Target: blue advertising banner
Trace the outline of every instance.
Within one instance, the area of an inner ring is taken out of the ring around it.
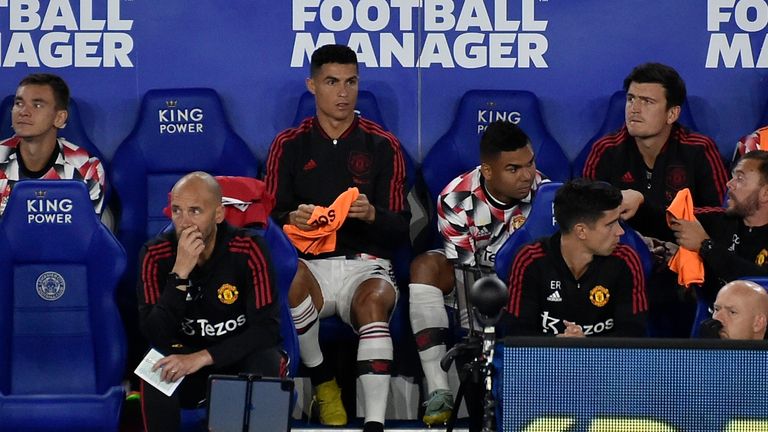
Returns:
[[[713,0],[689,2],[658,0],[625,0],[621,2],[548,0],[325,0],[203,2],[128,0],[0,0],[0,65],[4,94],[13,94],[17,82],[29,72],[52,71],[66,78],[79,105],[86,130],[108,159],[135,123],[140,98],[152,88],[211,87],[221,95],[230,123],[262,160],[275,133],[291,125],[308,71],[308,58],[316,46],[333,42],[347,44],[358,53],[361,64],[361,87],[376,95],[384,120],[418,162],[450,125],[462,94],[473,89],[529,90],[538,97],[546,126],[571,160],[601,126],[608,100],[634,65],[655,60],[676,67],[688,84],[690,109],[699,130],[714,137],[725,156],[730,153],[736,140],[760,125],[768,100],[768,4],[763,0]],[[478,113],[478,122],[487,121],[488,113]]]

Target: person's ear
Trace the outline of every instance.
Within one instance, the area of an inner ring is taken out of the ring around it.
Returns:
[[[768,317],[764,314],[758,314],[754,317],[753,324],[753,331],[756,333],[764,333],[768,326]]]
[[[312,77],[308,77],[307,79],[306,77],[305,83],[308,90],[308,91],[314,95],[316,94],[316,90],[314,81],[313,81]]]
[[[484,179],[487,181],[491,180],[493,172],[492,167],[487,163],[481,163],[480,168],[480,172]]]
[[[679,118],[681,111],[681,107],[679,106],[673,106],[667,110],[667,124],[672,124],[676,122]]]
[[[586,240],[587,236],[587,228],[586,224],[582,223],[578,223],[573,227],[572,232],[581,240]]]
[[[225,210],[223,205],[219,205],[216,207],[215,214],[215,220],[217,224],[223,222],[223,221],[225,217]]]
[[[65,127],[68,119],[68,111],[66,110],[57,110],[54,120],[54,125],[57,129],[61,129]]]

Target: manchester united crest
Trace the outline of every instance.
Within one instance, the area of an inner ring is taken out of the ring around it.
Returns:
[[[515,230],[519,229],[524,223],[526,221],[526,217],[522,215],[517,215],[512,218],[510,226]]]
[[[671,189],[677,191],[682,189],[688,186],[687,172],[684,167],[680,166],[671,166],[667,168],[666,175],[666,185]]]
[[[355,176],[364,176],[369,173],[372,165],[372,159],[370,154],[359,152],[352,151],[348,158],[348,168],[351,173]]]
[[[227,304],[233,304],[237,300],[239,293],[235,286],[228,284],[224,284],[218,289],[217,294],[218,298],[222,303]]]
[[[603,307],[608,303],[610,296],[608,289],[600,285],[598,285],[590,290],[589,294],[589,298],[592,304],[598,307]]]
[[[755,262],[758,266],[763,266],[766,260],[766,257],[768,257],[768,252],[766,249],[762,249],[756,257]]]

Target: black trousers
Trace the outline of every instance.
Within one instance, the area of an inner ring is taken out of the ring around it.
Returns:
[[[146,431],[153,432],[169,432],[179,430],[181,409],[193,409],[205,406],[208,377],[213,374],[221,374],[236,375],[240,373],[249,373],[269,377],[280,377],[283,371],[285,363],[285,357],[283,352],[278,346],[252,353],[234,365],[224,368],[218,368],[214,366],[206,367],[193,374],[186,376],[175,392],[171,396],[167,396],[148,383],[141,381],[141,394],[142,412]]]

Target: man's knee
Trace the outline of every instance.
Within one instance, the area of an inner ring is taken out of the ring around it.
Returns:
[[[417,256],[412,262],[410,268],[410,282],[429,285],[436,287],[446,294],[452,291],[454,284],[454,278],[453,267],[443,254],[435,252],[427,252]]]
[[[297,270],[289,290],[288,296],[288,300],[290,307],[296,307],[302,303],[311,294],[317,310],[322,306],[322,299],[317,299],[318,295],[313,293],[320,290],[312,273],[304,262],[300,261],[298,263]]]
[[[357,327],[375,321],[386,321],[394,306],[396,298],[396,292],[394,287],[388,282],[383,279],[368,279],[360,286],[355,294],[352,304],[352,314]]]

